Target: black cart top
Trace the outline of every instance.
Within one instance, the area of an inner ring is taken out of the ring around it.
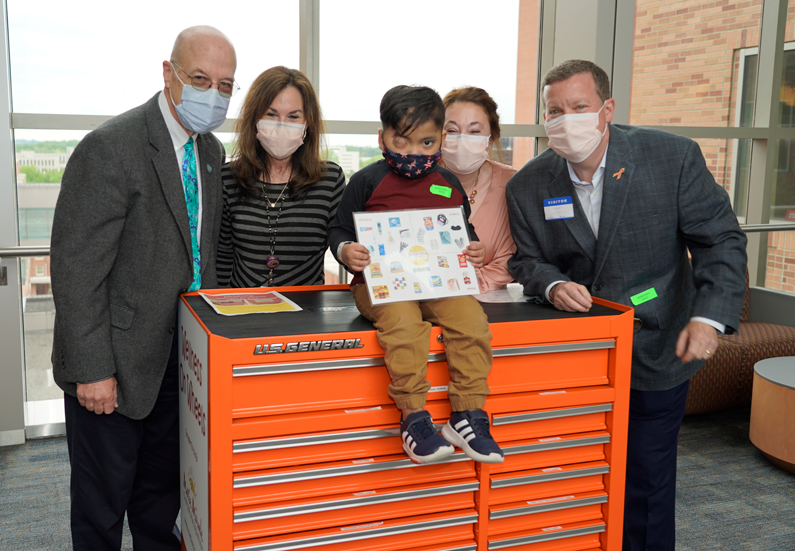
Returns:
[[[360,315],[349,290],[277,291],[300,306],[304,310],[293,312],[226,316],[217,314],[203,298],[197,295],[186,297],[188,304],[212,334],[231,339],[309,334],[366,331],[374,330],[373,324]],[[510,303],[481,303],[490,323],[555,319],[573,319],[585,317],[614,316],[622,312],[595,303],[588,313],[570,313],[557,310],[550,304],[536,304],[532,302],[514,302]]]

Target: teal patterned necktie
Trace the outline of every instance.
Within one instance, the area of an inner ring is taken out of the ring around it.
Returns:
[[[193,268],[193,282],[187,291],[194,291],[200,288],[201,284],[201,276],[200,272],[201,264],[199,246],[197,236],[199,203],[198,190],[198,186],[193,138],[191,136],[184,146],[184,154],[182,164],[182,177],[187,208],[189,219],[192,248]]]

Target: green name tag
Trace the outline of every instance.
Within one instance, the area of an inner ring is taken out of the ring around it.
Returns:
[[[452,192],[452,188],[444,186],[436,185],[430,185],[430,193],[438,195],[443,196],[450,199]]]
[[[658,297],[655,289],[652,288],[647,290],[633,296],[630,299],[633,305],[636,306]]]

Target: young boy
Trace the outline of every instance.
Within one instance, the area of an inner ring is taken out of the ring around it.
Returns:
[[[453,453],[455,444],[476,461],[494,463],[503,462],[503,453],[490,434],[488,415],[482,410],[488,390],[487,377],[492,365],[491,335],[487,319],[479,303],[471,296],[390,303],[372,306],[362,273],[371,262],[367,247],[355,242],[354,212],[463,206],[468,220],[469,204],[458,180],[452,173],[436,164],[441,155],[445,109],[439,94],[427,87],[396,86],[386,93],[380,104],[381,129],[377,137],[385,159],[372,164],[354,174],[347,186],[330,229],[330,246],[337,259],[354,274],[351,289],[357,308],[377,329],[391,381],[389,393],[402,413],[401,432],[404,449],[414,463],[426,463],[442,459]],[[452,409],[451,419],[442,429],[443,438],[436,430],[430,415],[424,408],[430,383],[425,379],[432,322],[442,327],[450,378],[448,392]],[[475,267],[482,266],[486,251],[468,223],[471,244],[464,252]]]

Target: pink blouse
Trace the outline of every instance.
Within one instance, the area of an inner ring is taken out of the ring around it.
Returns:
[[[491,163],[492,169],[491,182],[486,186],[479,185],[476,202],[472,206],[472,213],[470,219],[480,240],[486,246],[486,254],[483,267],[475,271],[479,279],[481,293],[502,288],[508,283],[514,281],[507,268],[508,261],[516,249],[510,230],[505,192],[507,182],[516,171],[515,168],[493,161],[486,161]]]

